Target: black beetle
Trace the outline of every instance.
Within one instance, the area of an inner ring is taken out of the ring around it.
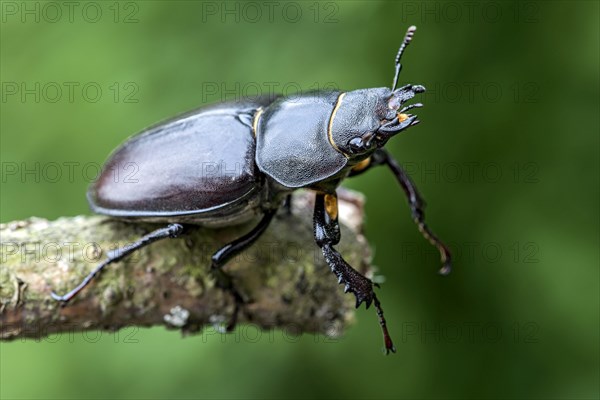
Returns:
[[[316,191],[314,215],[314,235],[327,263],[345,289],[355,295],[357,309],[363,301],[367,308],[374,302],[383,332],[386,352],[395,351],[380,304],[374,292],[374,283],[351,267],[333,247],[340,241],[336,189],[344,178],[361,174],[373,166],[384,165],[389,167],[407,195],[413,218],[424,237],[439,249],[443,266],[440,273],[450,273],[451,257],[448,249],[424,224],[423,202],[415,186],[402,168],[383,148],[392,136],[419,122],[416,116],[405,113],[410,109],[423,106],[417,103],[403,107],[404,103],[425,90],[421,85],[407,85],[396,89],[404,49],[411,41],[416,28],[410,26],[395,58],[395,73],[392,88],[372,88],[347,92],[333,91],[317,91],[298,96],[230,102],[201,108],[149,128],[128,140],[112,154],[99,178],[88,190],[88,200],[94,212],[121,219],[168,223],[166,227],[153,231],[132,244],[110,253],[75,289],[63,296],[52,293],[54,299],[67,302],[81,290],[106,266],[157,240],[176,237],[182,233],[186,224],[214,226],[235,225],[262,214],[257,225],[247,234],[216,251],[212,257],[212,269],[220,286],[234,295],[238,307],[242,300],[222,267],[232,257],[248,247],[264,232],[282,203],[289,202],[291,193],[300,187]],[[111,168],[130,162],[138,165],[138,185],[112,179]],[[208,176],[199,169],[208,162],[217,167],[217,173]]]

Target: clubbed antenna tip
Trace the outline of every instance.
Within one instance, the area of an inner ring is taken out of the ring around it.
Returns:
[[[412,40],[415,32],[417,28],[413,25],[408,28],[402,43],[395,59],[395,64],[399,64],[400,59],[406,47]]]
[[[392,87],[392,91],[396,89],[398,78],[401,68],[400,60],[403,53],[406,47],[412,40],[415,32],[417,28],[413,25],[408,28],[403,40],[402,44],[401,44],[395,59],[395,74]]]

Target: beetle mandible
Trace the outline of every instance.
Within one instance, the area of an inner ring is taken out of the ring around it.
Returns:
[[[383,333],[386,353],[395,352],[380,303],[373,289],[377,285],[350,266],[334,247],[340,240],[336,189],[345,178],[361,174],[374,166],[383,165],[389,168],[406,194],[414,220],[420,231],[440,252],[442,264],[440,273],[447,274],[451,268],[451,256],[448,248],[429,230],[424,221],[424,203],[414,184],[402,168],[384,148],[390,138],[419,122],[416,116],[406,112],[412,108],[421,107],[422,103],[404,104],[426,88],[420,85],[406,85],[396,89],[401,66],[400,59],[406,47],[412,40],[416,27],[410,26],[395,57],[395,73],[391,88],[373,88],[350,91],[317,91],[289,97],[263,98],[222,103],[201,108],[151,127],[132,137],[112,153],[99,178],[88,190],[88,200],[94,212],[116,218],[168,224],[129,245],[112,252],[75,288],[63,296],[52,293],[54,299],[67,303],[106,266],[158,240],[177,237],[190,225],[223,226],[238,224],[260,215],[259,223],[248,233],[218,250],[212,257],[211,271],[215,274],[220,287],[231,292],[239,306],[243,300],[222,268],[234,256],[250,246],[266,230],[277,211],[296,189],[303,188],[315,191],[314,236],[326,262],[345,289],[355,295],[357,309],[363,301],[367,308],[374,303]],[[111,167],[129,162],[137,163],[139,184],[133,185],[112,179]],[[223,173],[210,177],[190,172],[207,161],[226,167],[237,166],[235,174]],[[237,310],[232,320],[235,325]]]

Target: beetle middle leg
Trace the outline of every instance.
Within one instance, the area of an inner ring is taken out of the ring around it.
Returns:
[[[350,266],[333,246],[338,244],[340,240],[340,230],[338,220],[338,210],[337,195],[319,193],[316,195],[314,215],[314,234],[317,245],[321,248],[326,262],[337,277],[339,283],[345,285],[344,291],[353,293],[356,298],[357,309],[363,301],[368,309],[372,302],[377,311],[384,338],[386,353],[392,352],[396,351],[388,331],[386,322],[381,305],[373,290],[375,284]]]
[[[99,274],[108,265],[121,260],[132,253],[156,241],[167,238],[174,238],[180,235],[184,229],[182,225],[175,223],[156,230],[144,236],[135,242],[110,252],[107,255],[107,259],[102,262],[91,272],[85,277],[79,285],[65,295],[61,296],[52,291],[51,295],[53,299],[66,303],[74,297],[91,282],[93,278]]]
[[[449,249],[429,228],[426,224],[424,218],[424,213],[425,203],[418,191],[416,186],[402,167],[385,149],[377,149],[373,154],[368,161],[363,164],[359,164],[351,171],[350,176],[355,176],[360,174],[375,166],[382,165],[386,165],[392,172],[401,186],[407,197],[411,211],[412,217],[422,235],[434,246],[439,250],[442,266],[439,272],[443,275],[448,275],[451,271],[451,254]]]
[[[227,273],[223,270],[223,266],[233,257],[249,247],[264,233],[277,211],[278,210],[268,210],[258,224],[247,234],[227,244],[215,252],[211,258],[211,271],[215,277],[218,287],[232,294],[235,301],[235,307],[233,316],[226,329],[230,331],[234,329],[237,322],[238,315],[241,307],[244,303],[244,299],[234,286],[231,275]]]
[[[288,194],[285,198],[283,205],[283,207],[286,216],[291,216],[292,214],[292,194]]]

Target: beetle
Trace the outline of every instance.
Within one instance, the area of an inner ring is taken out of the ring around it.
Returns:
[[[303,188],[315,191],[314,218],[314,236],[326,262],[346,292],[354,293],[357,308],[364,302],[367,308],[374,303],[383,334],[386,354],[396,351],[388,331],[381,305],[374,291],[376,284],[350,266],[335,248],[340,240],[336,189],[345,178],[358,175],[376,166],[388,166],[408,198],[413,218],[423,236],[440,251],[442,265],[440,273],[447,274],[451,269],[451,252],[431,231],[424,222],[424,203],[416,187],[404,170],[383,147],[391,137],[420,122],[416,116],[406,112],[411,109],[421,107],[422,103],[405,104],[417,94],[425,91],[424,86],[411,84],[397,88],[402,55],[413,37],[416,27],[410,26],[395,57],[395,72],[392,87],[362,89],[345,92],[336,90],[311,92],[291,97],[262,98],[221,103],[201,108],[155,125],[130,138],[112,153],[98,179],[90,186],[87,196],[93,212],[120,219],[167,224],[131,244],[112,252],[75,288],[63,296],[52,293],[53,299],[66,303],[85,287],[105,267],[158,240],[179,237],[189,225],[220,226],[234,225],[257,218],[258,222],[251,231],[216,251],[211,259],[211,271],[215,274],[219,286],[233,295],[239,308],[243,300],[231,283],[231,277],[222,269],[228,260],[248,247],[264,233],[281,205],[290,201],[292,191]],[[138,185],[112,179],[111,168],[130,162],[136,162]],[[215,173],[208,176],[200,170],[206,161],[217,167]]]

